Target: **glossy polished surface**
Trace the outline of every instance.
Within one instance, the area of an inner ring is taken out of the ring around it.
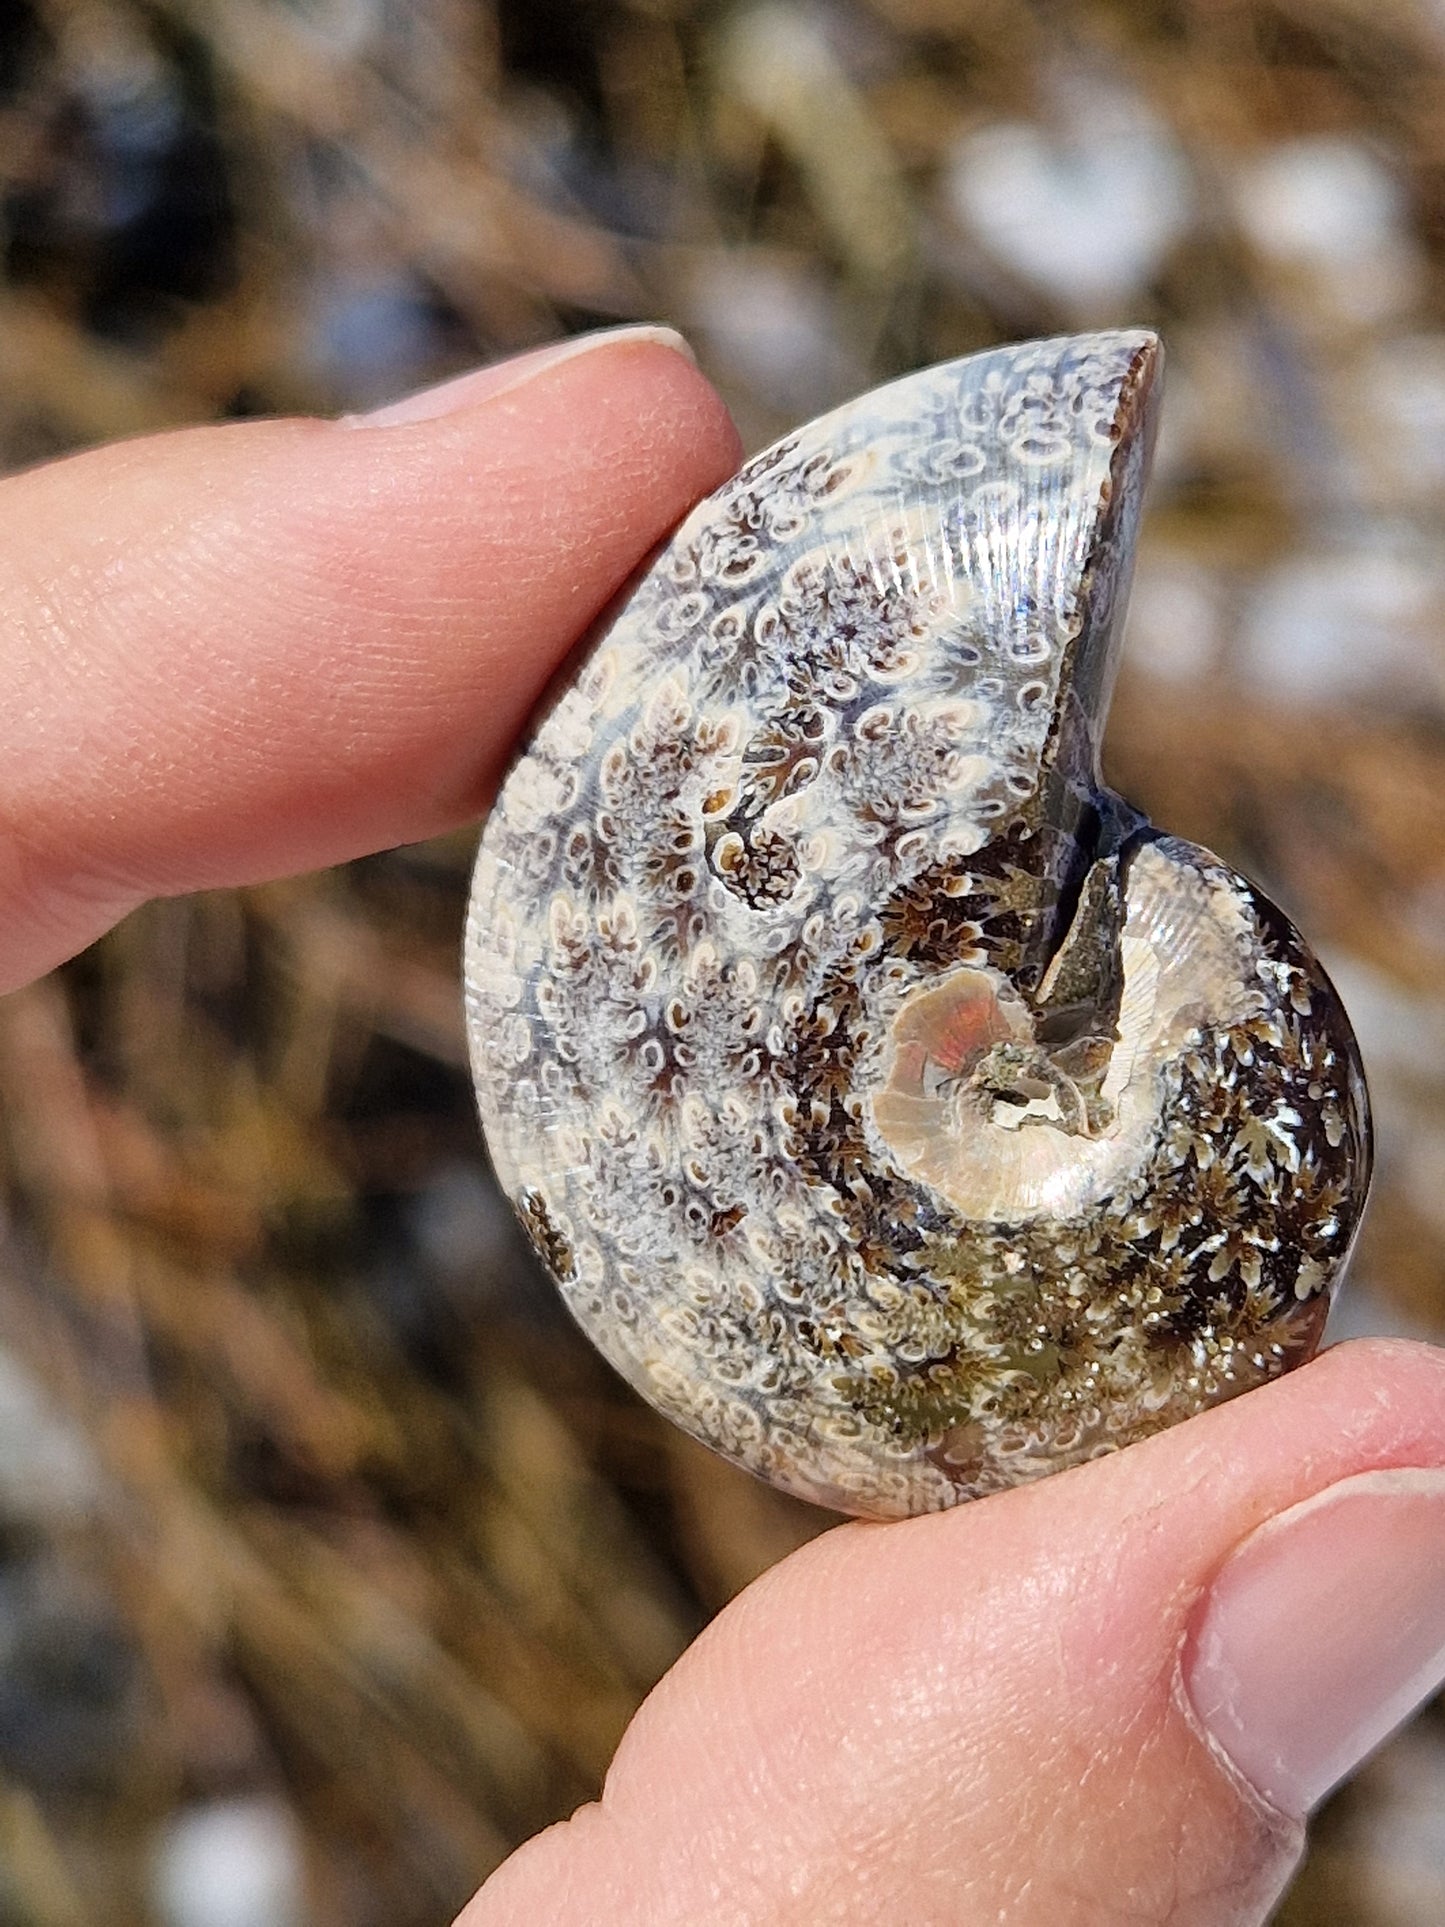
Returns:
[[[1275,1375],[1312,1353],[1369,1181],[1364,1082],[1345,1015],[1302,939],[1252,885],[1200,848],[1157,833],[1100,783],[1097,762],[1151,438],[1161,351],[1149,333],[1119,330],[997,350],[912,375],[821,418],[755,459],[684,522],[553,704],[508,780],[483,836],[467,942],[468,1010],[482,1115],[497,1172],[574,1314],[630,1382],[689,1431],[763,1476],[820,1502],[879,1517],[929,1510],[1098,1454]]]

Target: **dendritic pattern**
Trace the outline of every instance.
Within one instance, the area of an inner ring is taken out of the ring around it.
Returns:
[[[685,521],[547,713],[510,775],[483,834],[467,940],[468,1015],[482,1114],[494,1161],[535,1249],[583,1326],[640,1392],[706,1443],[786,1488],[845,1510],[885,1517],[936,1509],[1099,1454],[1272,1377],[1313,1352],[1369,1179],[1368,1115],[1357,1052],[1338,1000],[1300,937],[1256,889],[1205,851],[1156,832],[1098,781],[1097,756],[1147,459],[1159,347],[1149,334],[1117,331],[999,350],[910,376],[809,425],[751,462]]]

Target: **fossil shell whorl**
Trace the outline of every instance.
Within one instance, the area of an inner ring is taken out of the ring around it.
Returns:
[[[483,834],[467,940],[468,1015],[484,1125],[498,1174],[575,1316],[635,1387],[696,1436],[777,1484],[845,1510],[887,1516],[934,1509],[1100,1453],[1272,1376],[1312,1353],[1363,1202],[1370,1160],[1365,1089],[1347,1019],[1302,939],[1256,889],[1205,851],[1156,832],[1101,784],[1097,761],[1148,453],[1160,348],[1137,330],[1026,344],[927,369],[838,409],[754,459],[682,524],[552,705],[510,775]]]

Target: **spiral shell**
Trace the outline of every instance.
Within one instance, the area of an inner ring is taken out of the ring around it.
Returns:
[[[498,1175],[570,1309],[625,1378],[686,1430],[763,1477],[823,1504],[877,1517],[932,1510],[1092,1457],[1268,1379],[1312,1354],[1363,1203],[1370,1163],[1367,1100],[1354,1040],[1334,992],[1300,936],[1256,888],[1205,850],[1160,833],[1102,784],[1097,766],[1151,437],[1161,349],[1149,333],[1120,330],[1000,349],[913,374],[809,424],[753,460],[683,522],[555,699],[506,782],[482,837],[466,946],[468,1017],[483,1121]]]

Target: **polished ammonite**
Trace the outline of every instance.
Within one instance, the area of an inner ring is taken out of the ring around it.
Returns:
[[[1152,334],[1120,330],[1003,348],[913,374],[809,424],[753,460],[683,522],[553,700],[506,782],[483,835],[466,946],[468,1015],[483,1122],[498,1175],[577,1320],[639,1391],[698,1438],[789,1490],[846,1510],[886,1517],[937,1508],[1097,1455],[1270,1378],[1312,1354],[1363,1203],[1370,1160],[1366,1092],[1348,1020],[1306,944],[1261,892],[1206,851],[1157,831],[1102,784],[1097,765],[1149,449],[1161,351]]]

